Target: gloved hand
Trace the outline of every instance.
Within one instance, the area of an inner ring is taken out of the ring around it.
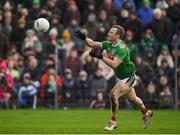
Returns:
[[[102,51],[102,50],[98,48],[95,48],[89,52],[89,55],[93,57],[95,57],[99,59],[102,59],[103,58]]]
[[[82,33],[78,30],[77,30],[75,31],[74,32],[74,36],[78,39],[85,40],[86,39],[86,35]]]

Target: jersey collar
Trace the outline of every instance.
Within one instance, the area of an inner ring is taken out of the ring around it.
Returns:
[[[121,39],[117,44],[111,46],[114,47],[115,47],[119,45],[122,41]]]

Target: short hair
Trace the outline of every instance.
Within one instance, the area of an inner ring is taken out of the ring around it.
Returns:
[[[121,40],[124,35],[124,28],[122,26],[118,25],[113,25],[112,28],[116,28],[117,30],[117,34],[119,34],[119,37]]]

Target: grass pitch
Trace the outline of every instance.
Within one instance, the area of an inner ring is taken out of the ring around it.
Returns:
[[[59,110],[61,109],[55,110],[42,109],[32,110],[20,110],[0,110],[0,134],[5,133],[22,134],[20,133],[29,134],[34,134],[34,133],[38,134],[42,133],[42,134],[46,133],[55,134],[125,134],[129,133],[134,134],[132,133],[138,134],[142,133],[147,134],[151,133],[156,134],[162,133],[163,134],[167,134],[180,133],[180,112],[171,110],[154,110],[154,115],[151,121],[150,125],[148,129],[143,129],[143,122],[141,118],[141,114],[139,111],[131,110],[120,110],[118,113],[118,128],[113,131],[104,131],[103,128],[107,123],[110,117],[110,110],[89,110],[79,109]]]

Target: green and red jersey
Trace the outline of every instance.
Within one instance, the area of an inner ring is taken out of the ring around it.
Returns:
[[[114,69],[114,72],[117,78],[118,77],[120,79],[124,79],[134,75],[136,70],[136,68],[133,62],[131,62],[130,57],[130,52],[126,44],[121,40],[120,42],[115,45],[111,45],[113,44],[109,41],[103,41],[102,44],[102,49],[107,51],[108,58],[113,60],[114,58],[115,57],[123,61],[118,67]]]

